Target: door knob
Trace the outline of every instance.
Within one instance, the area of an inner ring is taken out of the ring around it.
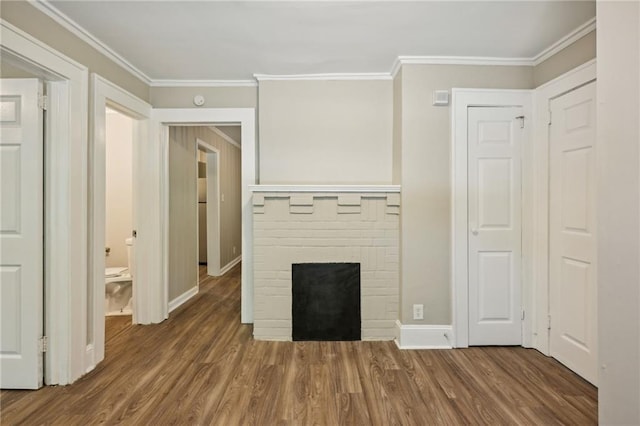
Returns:
[[[476,228],[472,228],[471,231],[471,233],[475,236],[479,235],[478,234],[478,230]]]

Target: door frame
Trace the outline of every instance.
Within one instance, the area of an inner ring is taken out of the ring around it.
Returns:
[[[533,154],[534,187],[533,219],[533,236],[532,281],[534,285],[534,301],[536,309],[534,313],[532,335],[532,346],[544,354],[550,356],[549,309],[549,210],[550,206],[549,199],[549,140],[550,102],[555,99],[575,89],[590,83],[596,80],[596,60],[594,59],[578,67],[535,89],[534,93],[535,117],[534,131],[536,135]]]
[[[87,371],[94,368],[104,357],[105,332],[104,297],[104,269],[105,265],[104,252],[105,243],[106,209],[105,193],[106,173],[106,110],[107,106],[133,119],[133,148],[132,157],[135,163],[136,155],[146,155],[144,142],[148,140],[148,130],[151,111],[151,106],[98,74],[92,73],[91,77],[92,91],[91,120],[92,125],[89,152],[91,164],[89,179],[89,268],[88,298],[90,301],[87,312],[89,330],[85,354]],[[136,280],[133,286],[133,323],[149,324],[149,308],[145,302],[147,287],[147,280]],[[136,181],[144,171],[135,169],[137,164],[133,164],[133,226],[135,230],[142,220],[136,220],[136,209],[137,201],[140,196],[136,191]],[[144,248],[144,241],[135,239],[134,248],[142,252]],[[150,213],[145,210],[144,218]]]
[[[472,107],[522,107],[525,115],[525,129],[522,141],[522,277],[522,306],[525,312],[532,312],[530,269],[531,247],[532,221],[531,213],[532,189],[531,156],[532,112],[532,90],[469,89],[455,88],[452,90],[451,123],[452,146],[451,165],[451,200],[452,246],[451,251],[452,326],[454,347],[468,347],[469,336],[468,273],[468,121],[467,108]],[[526,314],[523,321],[522,346],[529,347],[531,343],[531,319]]]
[[[44,174],[45,184],[44,217],[45,226],[44,247],[45,258],[44,273],[44,331],[50,338],[44,360],[46,385],[71,383],[86,372],[84,354],[87,332],[87,289],[88,257],[87,253],[88,233],[87,215],[88,93],[88,69],[7,22],[0,19],[0,51],[2,58],[40,77],[46,82],[48,95],[47,126],[45,130],[45,151]]]
[[[207,274],[211,276],[220,276],[221,265],[220,250],[220,156],[220,150],[198,138],[196,140],[197,148],[205,152],[207,157],[206,168],[207,194],[206,193],[207,205],[206,215],[207,233],[206,239],[207,249]],[[215,185],[211,185],[210,179],[213,173],[213,165],[215,165]],[[209,208],[215,201],[215,208]],[[199,223],[198,217],[196,223]]]
[[[255,108],[157,108],[152,110],[151,140],[156,141],[161,153],[160,167],[162,171],[158,180],[160,191],[160,209],[163,229],[160,244],[163,262],[162,279],[151,283],[153,288],[151,292],[160,295],[163,299],[160,304],[164,309],[163,315],[168,318],[168,261],[169,257],[168,240],[169,187],[168,174],[169,126],[192,125],[210,125],[218,123],[239,123],[241,127],[242,148],[241,152],[242,250],[241,289],[241,323],[253,323],[253,210],[251,200],[252,194],[248,186],[258,184],[257,174],[256,117]]]

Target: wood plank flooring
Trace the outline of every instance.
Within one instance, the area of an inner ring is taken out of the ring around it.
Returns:
[[[93,371],[72,385],[61,387],[46,387],[37,391],[1,391],[0,396],[0,423],[4,425],[25,424],[89,425],[98,423],[140,425],[196,424],[209,425],[357,425],[566,424],[584,425],[597,423],[597,390],[554,360],[530,349],[494,347],[447,350],[399,351],[393,342],[259,342],[252,339],[250,326],[240,324],[240,265],[218,280],[205,276],[202,270],[200,293],[170,315],[170,319],[158,325],[132,326],[129,317],[107,317],[106,359]]]

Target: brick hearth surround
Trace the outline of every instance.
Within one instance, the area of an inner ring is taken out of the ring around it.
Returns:
[[[254,260],[254,337],[259,340],[292,340],[292,301],[291,264],[296,263],[321,263],[356,262],[361,264],[361,340],[391,340],[395,338],[395,322],[399,317],[399,218],[400,200],[399,187],[380,187],[359,189],[352,187],[331,187],[311,192],[308,188],[303,189],[254,186],[253,190]]]

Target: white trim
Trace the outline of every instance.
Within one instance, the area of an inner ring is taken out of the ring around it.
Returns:
[[[551,100],[579,87],[596,80],[596,60],[594,59],[578,67],[535,89],[534,94],[534,131],[535,139],[533,157],[533,232],[532,273],[534,309],[532,313],[532,327],[533,337],[532,346],[544,354],[549,356],[549,334],[548,325],[549,303],[549,168],[549,105]]]
[[[233,146],[239,149],[241,149],[241,144],[236,141],[232,138],[214,126],[209,126],[209,129],[225,140],[227,142]]]
[[[105,261],[104,256],[106,217],[106,120],[107,108],[123,113],[134,120],[133,158],[135,163],[138,155],[147,155],[145,147],[148,147],[148,129],[151,106],[130,93],[104,78],[94,73],[91,77],[93,99],[91,114],[92,127],[89,149],[90,166],[89,175],[89,210],[88,214],[89,228],[89,268],[88,283],[93,302],[93,309],[88,312],[88,319],[93,329],[93,340],[88,342],[93,350],[87,350],[86,371],[90,371],[104,359],[105,331],[104,316],[104,290],[105,280],[104,275]],[[155,318],[150,311],[151,305],[147,303],[149,298],[148,279],[139,280],[137,271],[132,287],[133,299],[132,320],[134,324],[141,323],[159,322],[164,318]],[[136,170],[138,166],[134,165],[133,225],[136,230],[139,224],[148,218],[147,210],[138,206],[138,197],[141,191],[136,188],[135,182],[144,176],[144,171]],[[148,250],[149,242],[135,238],[133,247],[136,251],[142,253]],[[145,268],[151,268],[153,272],[162,268],[157,262],[161,259],[156,259],[151,265],[146,264]],[[135,256],[136,264],[139,259],[149,259],[147,255]],[[133,269],[140,272],[141,268],[136,265]]]
[[[196,137],[197,146],[205,151],[207,155],[206,167],[207,191],[206,195],[207,205],[206,213],[207,234],[206,239],[207,243],[207,274],[211,276],[217,276],[221,275],[220,270],[220,247],[221,243],[220,232],[220,157],[220,151],[213,146]],[[211,178],[215,173],[215,185],[211,185]],[[211,205],[215,202],[215,209],[211,209]],[[196,218],[197,223],[199,224],[199,218]]]
[[[545,49],[533,58],[533,66],[538,65],[570,45],[582,38],[596,29],[596,17],[592,18],[572,31],[568,34]]]
[[[390,73],[392,79],[396,79],[395,78],[397,74],[401,69],[402,65],[402,63],[399,58],[397,56],[393,63]]]
[[[199,286],[196,285],[179,296],[170,301],[168,305],[168,310],[170,314],[172,312],[185,303],[190,299],[198,294],[199,290]]]
[[[453,337],[453,330],[451,325],[404,325],[397,319],[395,324],[396,330],[396,337],[395,342],[399,349],[452,349],[454,340]]]
[[[467,187],[468,183],[467,168],[467,109],[472,106],[523,106],[525,118],[525,132],[522,145],[522,255],[524,260],[531,258],[532,222],[531,213],[532,209],[531,166],[532,159],[531,126],[527,126],[527,117],[532,118],[532,90],[467,89],[453,88],[452,92],[451,123],[452,152],[451,179],[452,184],[451,209],[452,218],[451,277],[453,325],[456,347],[468,347],[468,212]],[[529,262],[522,261],[522,305],[526,312],[531,312],[531,288]],[[531,345],[531,319],[528,315],[523,322],[523,346],[527,347]]]
[[[198,148],[202,148],[203,151],[208,152],[212,152],[219,153],[220,151],[212,145],[211,145],[205,141],[199,138],[196,138],[196,143]]]
[[[391,80],[391,75],[388,73],[381,72],[383,73],[330,73],[308,74],[280,75],[254,74],[254,76],[258,82],[263,81],[278,81],[282,80],[289,81],[298,81],[319,80],[323,81],[334,80],[383,80]]]
[[[335,73],[280,75],[254,74],[255,80],[191,80],[169,79],[152,79],[142,71],[88,31],[59,10],[46,0],[36,0],[30,3],[40,11],[45,14],[86,43],[145,83],[152,87],[256,87],[259,81],[276,80],[388,80],[394,78],[401,66],[406,64],[417,65],[475,65],[506,66],[534,66],[539,64],[589,33],[596,29],[596,17],[592,18],[531,58],[480,57],[466,56],[398,56],[394,61],[390,73]]]
[[[167,156],[168,148],[168,125],[182,125],[182,123],[209,125],[218,122],[228,123],[237,122],[241,124],[241,134],[243,145],[241,152],[242,184],[242,245],[245,260],[242,264],[241,293],[241,323],[253,323],[253,216],[252,195],[248,187],[257,183],[256,113],[254,108],[158,108],[153,110],[155,139],[159,144],[163,153],[160,163],[165,175],[160,178],[161,209],[164,217],[168,217],[168,160]],[[164,237],[161,245],[165,262],[164,275],[168,276],[167,262],[168,256],[168,242],[166,238],[168,234],[168,221],[165,220]],[[164,286],[165,295],[168,291],[167,280],[156,283],[160,292]]]
[[[537,92],[545,91],[556,92],[572,84],[583,85],[596,78],[595,74],[595,70],[597,59],[594,58],[559,76],[541,85],[534,89]],[[591,80],[587,81],[583,80],[588,77],[592,76]],[[575,87],[565,90],[570,91]]]
[[[46,0],[37,0],[29,2],[31,5],[49,17],[83,41],[111,60],[142,81],[147,84],[151,84],[151,80],[147,75],[132,64],[88,31],[59,10]]]
[[[219,275],[221,276],[225,274],[235,266],[242,261],[242,254],[231,261],[220,270],[220,274]]]
[[[401,65],[475,65],[498,66],[533,66],[533,58],[515,58],[493,57],[456,56],[398,56],[396,61]],[[395,62],[392,71],[397,67]]]
[[[341,193],[401,193],[401,185],[250,185],[249,190],[254,193],[277,192],[296,192]]]
[[[32,45],[33,51],[34,53],[41,49],[45,49],[48,56],[51,55],[72,66],[79,69],[87,69],[84,65],[51,48],[47,45],[38,39],[23,31],[9,22],[1,18],[0,19],[0,23],[3,28],[13,33],[25,41]],[[55,74],[55,70],[41,67],[37,64],[31,64],[34,69],[34,73],[42,72]],[[4,48],[8,48],[10,53],[10,48],[11,42],[4,43],[4,37],[1,41]],[[7,37],[15,37],[7,33]],[[23,48],[29,48],[26,44]]]
[[[257,87],[257,80],[190,80],[168,79],[154,79],[149,82],[150,87]]]
[[[390,74],[392,78],[396,76],[402,65],[479,65],[502,66],[536,66],[575,42],[596,29],[596,17],[593,18],[582,24],[536,55],[529,58],[509,58],[487,57],[457,56],[398,56],[394,62],[391,69]]]
[[[45,168],[44,172],[45,188],[44,213],[45,227],[44,308],[45,333],[50,336],[49,347],[45,361],[45,384],[69,384],[85,373],[84,354],[86,350],[87,266],[87,135],[88,101],[88,71],[86,67],[70,59],[5,21],[0,19],[0,50],[4,60],[11,58],[46,80],[50,101],[45,138]]]

